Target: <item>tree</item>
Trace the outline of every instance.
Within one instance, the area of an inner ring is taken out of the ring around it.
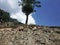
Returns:
[[[19,1],[18,0],[19,6],[22,5],[22,12],[25,13],[26,17],[26,23],[25,24],[29,23],[28,22],[28,18],[29,14],[30,14],[35,11],[34,9],[35,5],[37,7],[41,7],[40,2],[35,0],[21,0],[22,2],[22,3]]]
[[[2,19],[4,22],[8,22],[10,18],[10,17],[9,13],[5,12],[3,16],[2,14]]]
[[[8,22],[10,18],[10,17],[9,13],[4,11],[0,9],[0,22]]]

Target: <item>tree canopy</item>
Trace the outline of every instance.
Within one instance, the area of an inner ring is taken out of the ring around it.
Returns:
[[[6,12],[0,9],[0,22],[5,22],[9,21],[10,18],[9,13]]]

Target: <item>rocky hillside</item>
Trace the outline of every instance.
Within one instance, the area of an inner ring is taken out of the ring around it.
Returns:
[[[19,25],[21,26],[18,26],[14,28],[7,27],[9,28],[6,27],[0,28],[0,45],[60,45],[60,27],[54,27],[42,26],[28,25],[29,26],[23,25]]]

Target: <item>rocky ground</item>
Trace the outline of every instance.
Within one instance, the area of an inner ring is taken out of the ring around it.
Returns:
[[[54,28],[50,27],[38,26],[26,26],[28,27],[24,26],[18,26],[15,28],[9,28],[11,27],[7,28],[8,27],[4,28],[0,28],[0,45],[60,45],[60,28]]]

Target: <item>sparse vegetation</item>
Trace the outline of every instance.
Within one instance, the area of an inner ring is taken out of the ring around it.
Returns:
[[[59,28],[60,30],[60,26],[50,26],[50,28]]]

